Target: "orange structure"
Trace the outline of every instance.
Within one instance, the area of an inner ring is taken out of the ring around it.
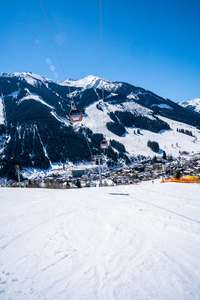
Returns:
[[[171,182],[186,183],[200,183],[200,178],[197,176],[185,175],[187,176],[184,176],[178,179],[176,178],[163,179],[161,182],[163,183],[166,182]]]

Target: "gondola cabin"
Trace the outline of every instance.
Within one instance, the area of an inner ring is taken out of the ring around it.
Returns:
[[[103,149],[107,149],[108,147],[108,142],[106,141],[101,141],[100,144],[100,148]]]
[[[83,118],[81,110],[77,109],[73,110],[71,110],[69,114],[70,121],[73,122],[78,122],[82,121],[82,117]]]
[[[91,159],[91,164],[95,165],[96,163],[96,159],[94,158]]]
[[[107,172],[107,170],[108,170],[106,166],[103,166],[102,170],[103,172]]]

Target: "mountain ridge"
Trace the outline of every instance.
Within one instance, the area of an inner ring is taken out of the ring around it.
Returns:
[[[196,98],[194,99],[193,99],[186,101],[179,102],[179,106],[180,105],[183,107],[196,112],[199,113],[200,113],[200,98]]]
[[[96,76],[90,75],[82,79],[68,79],[62,82],[56,82],[36,74],[24,72],[25,73],[0,73],[0,141],[4,138],[0,145],[1,164],[3,165],[4,173],[9,164],[18,163],[23,166],[47,168],[53,162],[68,160],[73,161],[90,160],[91,154],[90,148],[93,154],[101,154],[99,144],[102,139],[115,140],[125,146],[127,154],[117,151],[112,145],[106,151],[109,158],[115,161],[119,158],[127,159],[134,155],[156,155],[147,146],[148,139],[160,141],[160,154],[164,151],[177,155],[181,149],[188,150],[192,147],[196,149],[198,138],[194,146],[190,137],[184,136],[184,139],[188,140],[188,145],[184,144],[180,149],[165,145],[165,140],[168,134],[171,140],[171,135],[177,136],[177,140],[181,142],[182,132],[177,134],[176,129],[183,129],[182,133],[191,130],[195,136],[199,134],[200,114],[190,111],[183,107],[150,91],[122,82],[113,82]],[[73,106],[82,110],[84,118],[81,124],[71,124],[69,120],[69,113]],[[137,130],[141,132],[140,136],[136,134]],[[104,102],[102,99],[104,94]]]

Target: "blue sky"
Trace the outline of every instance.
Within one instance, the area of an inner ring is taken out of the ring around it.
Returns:
[[[103,46],[104,77],[112,81],[122,81],[148,89],[164,97],[176,101],[181,101],[200,97],[200,0],[123,0],[102,0]],[[39,0],[28,1],[22,0],[1,2],[0,19],[0,72],[20,72],[29,71],[57,81],[64,78]],[[69,0],[42,0],[50,25],[64,68],[67,78],[82,78],[88,75],[96,75],[101,77],[101,52],[100,19],[100,0]]]

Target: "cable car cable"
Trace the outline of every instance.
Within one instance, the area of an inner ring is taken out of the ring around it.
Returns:
[[[53,43],[56,50],[57,55],[61,66],[62,71],[64,75],[65,80],[66,80],[66,76],[63,66],[58,50],[53,36],[48,20],[45,10],[43,5],[42,0],[40,0],[40,1],[43,11],[48,27]]]
[[[69,114],[70,120],[72,122],[77,122],[82,121],[82,112],[78,109],[76,107],[75,102],[73,96],[71,92],[70,86],[68,86],[69,92],[72,96],[72,101],[70,101],[71,106],[71,110]],[[45,11],[44,6],[42,2],[42,0],[40,0],[40,3],[46,20],[51,37],[57,54],[61,67],[65,80],[67,80],[67,79],[62,62],[59,52],[54,39],[49,22]],[[93,156],[91,148],[89,144],[88,139],[84,131],[84,134],[83,134],[86,140],[87,145],[89,149],[91,156]],[[73,104],[73,108],[72,106]]]
[[[103,58],[103,34],[102,17],[102,5],[101,0],[100,1],[100,24],[101,40],[101,72],[102,80],[104,75],[103,73],[104,71]],[[106,127],[104,117],[105,102],[104,95],[104,87],[102,84],[102,93],[103,109],[103,128]],[[108,143],[106,138],[106,132],[105,135],[105,141],[102,141],[100,144],[100,148],[103,149],[104,149],[104,156],[105,154],[105,149],[109,148],[108,147]],[[102,148],[101,144],[105,144],[105,142],[107,143],[107,147],[106,148]]]
[[[48,27],[53,43],[58,57],[64,77],[65,80],[67,80],[67,79],[64,69],[60,55],[54,39],[51,29],[46,13],[43,5],[42,0],[40,0],[40,3],[45,17]],[[73,109],[76,109],[76,107],[73,96],[72,94],[72,101],[70,101],[71,105],[71,109],[72,107],[72,103],[73,105]],[[71,94],[71,90],[69,85],[68,87],[70,95]]]
[[[103,78],[103,74],[104,70],[103,65],[103,37],[102,30],[103,32],[102,27],[102,9],[101,0],[100,1],[100,23],[101,39],[101,70],[102,80]],[[104,90],[102,87],[102,99],[104,102]]]
[[[91,148],[89,144],[88,139],[85,132],[84,131],[84,136],[86,140],[87,145],[89,149],[91,156],[92,158],[93,156],[93,154]]]

